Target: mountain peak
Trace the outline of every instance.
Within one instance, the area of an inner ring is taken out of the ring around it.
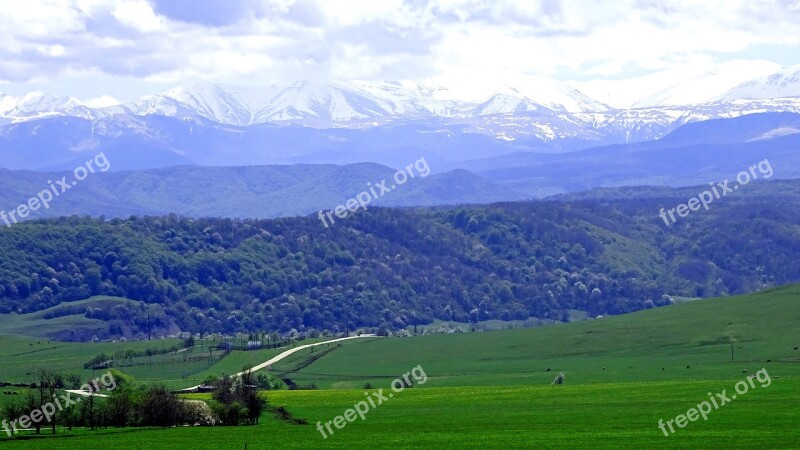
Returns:
[[[766,99],[777,98],[800,97],[800,65],[790,66],[775,73],[750,80],[736,86],[720,97],[719,100],[725,101],[729,100],[750,99]]]
[[[0,94],[0,117],[15,120],[27,120],[51,116],[68,116],[87,117],[92,116],[92,110],[77,99],[70,96],[60,96],[36,90],[17,97],[5,94]]]
[[[457,96],[464,91],[455,91],[437,84],[406,81],[361,81],[345,82],[302,79],[278,85],[251,87],[210,84],[176,88],[162,94],[147,96],[121,107],[111,108],[115,112],[125,112],[136,115],[157,114],[178,117],[200,116],[221,123],[244,126],[260,123],[275,122],[319,123],[325,126],[339,126],[350,123],[384,121],[398,118],[415,119],[436,117],[467,118],[475,115],[506,114],[516,112],[550,109],[557,111],[606,111],[608,107],[592,100],[575,90],[557,82],[538,80],[523,87],[500,85],[487,92],[484,99],[478,102],[467,101]]]

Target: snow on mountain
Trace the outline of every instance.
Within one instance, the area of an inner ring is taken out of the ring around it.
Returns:
[[[220,123],[243,126],[268,122],[316,120],[334,122],[348,122],[392,116],[398,113],[398,108],[392,108],[385,101],[381,102],[355,87],[343,83],[317,82],[305,80],[282,86],[278,85],[250,87],[219,85],[198,85],[187,88],[177,88],[162,94],[148,96],[127,104],[110,109],[117,114],[125,112],[136,115],[156,114],[177,117],[200,116]],[[405,112],[399,107],[399,112]]]
[[[517,114],[537,111],[554,113],[561,112],[572,112],[576,113],[605,111],[609,110],[607,106],[592,100],[575,90],[559,84],[535,82],[512,86],[508,84],[494,87],[492,95],[485,101],[475,106],[472,110],[471,116],[480,116],[500,114]]]
[[[273,96],[280,90],[275,85],[256,88],[212,84],[187,87],[180,87],[166,92],[162,94],[146,96],[133,102],[105,109],[115,114],[126,113],[137,115],[162,115],[181,118],[199,116],[225,124],[245,126],[257,123],[257,116],[269,100]]]
[[[504,94],[495,94],[488,100],[475,108],[476,115],[510,114],[526,112],[539,110],[543,107],[526,98]]]
[[[27,120],[52,116],[69,116],[93,119],[99,116],[93,109],[86,106],[76,99],[68,96],[58,96],[38,91],[34,91],[19,97],[4,94],[0,96],[0,117],[13,121]]]
[[[666,106],[695,105],[713,101],[737,85],[752,79],[774,73],[780,69],[779,65],[769,61],[749,60],[734,60],[710,65],[703,64],[689,67],[679,66],[637,77],[620,80],[597,80],[568,83],[593,98],[602,101],[618,109],[643,108]]]
[[[219,85],[202,85],[174,89],[163,94],[147,96],[130,103],[105,109],[110,114],[127,113],[137,115],[157,114],[178,117],[200,116],[220,123],[243,126],[268,122],[312,123],[330,126],[339,126],[351,123],[369,123],[400,119],[447,118],[492,114],[507,114],[544,109],[559,111],[605,111],[608,107],[592,100],[575,90],[552,80],[538,79],[518,87],[503,85],[484,89],[486,94],[479,102],[461,99],[458,92],[432,83],[420,83],[405,81],[389,81],[319,82],[304,80],[285,85],[273,85],[262,87],[243,87]]]
[[[633,108],[611,108],[558,81],[537,77],[524,77],[500,83],[469,84],[465,82],[359,81],[348,82],[304,81],[249,87],[215,84],[205,84],[178,88],[156,95],[150,95],[129,103],[101,108],[91,108],[71,97],[62,97],[36,92],[19,97],[0,94],[0,124],[30,120],[51,116],[74,116],[92,120],[95,127],[113,127],[116,133],[147,133],[135,118],[139,116],[157,115],[188,119],[202,118],[225,125],[244,126],[266,123],[289,123],[315,128],[366,127],[408,121],[463,125],[466,132],[488,135],[505,141],[540,140],[552,148],[559,146],[552,143],[565,140],[629,142],[659,138],[681,124],[709,119],[735,117],[750,113],[788,111],[800,113],[800,66],[741,84],[721,99],[709,101],[705,98],[731,82],[733,64],[727,64],[725,70],[701,74],[692,79],[651,95],[636,104],[652,106]],[[745,73],[764,70],[761,66],[741,69]],[[747,98],[754,96],[781,96],[786,98]],[[698,98],[704,100],[698,104],[691,101]]]
[[[733,118],[749,114],[772,112],[789,112],[800,113],[800,98],[783,98],[785,99],[741,100],[707,103],[699,105],[683,105],[575,113],[558,113],[547,109],[539,111],[522,111],[512,114],[493,114],[460,119],[455,117],[450,123],[465,123],[471,132],[490,135],[498,139],[509,141],[535,139],[551,143],[562,141],[568,144],[574,140],[603,143],[627,143],[659,139],[683,124],[714,119]],[[560,147],[569,150],[569,145]]]
[[[772,63],[756,64],[750,61],[730,61],[698,74],[688,74],[687,78],[676,79],[670,86],[650,94],[634,103],[633,108],[645,107],[687,105],[695,105],[714,101],[732,88],[746,81],[774,72],[775,68]]]
[[[355,81],[348,84],[373,99],[381,108],[393,115],[403,117],[424,117],[428,116],[451,117],[466,114],[469,108],[462,102],[456,101],[450,98],[447,87],[431,83],[420,83],[408,81]]]
[[[282,121],[302,119],[314,119],[335,122],[348,122],[369,119],[376,119],[393,115],[393,112],[383,108],[371,97],[360,92],[347,84],[326,82],[322,83],[305,80],[290,84],[272,97],[259,115],[260,121]]]
[[[544,108],[559,112],[571,112],[604,111],[610,109],[607,105],[585,95],[580,91],[559,81],[539,76],[522,76],[500,82],[492,81],[481,82],[458,80],[442,81],[438,82],[448,88],[437,91],[437,98],[453,100],[474,105],[479,105],[487,102],[493,97],[498,95],[507,97],[503,101],[508,101],[508,97],[516,97]]]
[[[513,82],[513,89],[509,83],[504,87],[513,91],[538,104],[555,111],[572,113],[606,111],[610,109],[607,105],[585,95],[580,91],[561,82],[543,77],[526,77]],[[497,91],[503,94],[503,89]]]
[[[719,100],[756,99],[784,98],[793,97],[800,97],[800,65],[796,65],[782,70],[776,73],[750,80],[738,85],[719,97]]]

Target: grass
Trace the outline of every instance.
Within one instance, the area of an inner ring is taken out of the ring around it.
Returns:
[[[0,336],[20,336],[48,340],[50,336],[57,334],[65,330],[85,329],[90,330],[108,330],[108,323],[97,319],[90,319],[85,317],[83,311],[79,314],[66,315],[49,319],[44,318],[49,314],[69,308],[81,309],[85,310],[86,307],[98,307],[102,305],[107,308],[109,304],[121,304],[131,307],[138,307],[140,302],[117,297],[101,296],[96,296],[89,299],[65,303],[33,313],[25,314],[14,313],[3,315],[0,321]]]
[[[0,387],[0,412],[5,407],[15,401],[18,405],[23,401],[28,390],[27,388],[9,387]]]
[[[3,363],[0,373],[0,381],[17,383],[24,382],[31,382],[33,374],[36,368],[43,367],[63,373],[76,373],[87,379],[101,372],[84,369],[83,365],[97,354],[129,349],[143,351],[150,347],[160,348],[164,346],[168,347],[182,341],[175,339],[169,339],[149,342],[143,341],[117,342],[73,343],[38,340],[16,336],[0,336],[0,359]]]
[[[43,367],[63,373],[75,373],[86,379],[102,374],[102,369],[93,371],[83,368],[83,364],[98,354],[130,349],[140,351],[149,348],[162,348],[177,344],[180,340],[172,339],[144,342],[137,341],[109,343],[70,343],[43,341],[33,341],[27,338],[0,336],[0,360],[4,363],[0,373],[0,381],[16,383],[26,383],[34,381],[35,368]],[[248,351],[234,351],[210,367],[207,361],[181,362],[158,364],[159,360],[165,358],[179,359],[180,355],[169,354],[153,356],[154,366],[146,364],[127,367],[117,367],[121,372],[134,376],[138,381],[163,383],[172,388],[178,389],[201,383],[208,374],[217,376],[239,372],[246,366],[252,366],[267,360],[285,350],[285,348]],[[310,340],[302,343],[314,342]]]
[[[495,319],[482,321],[475,323],[468,322],[446,321],[435,319],[429,324],[415,326],[418,334],[427,334],[453,332],[469,332],[473,330],[482,331],[494,331],[518,328],[529,328],[553,325],[561,322],[549,319],[533,319],[504,321]],[[587,311],[571,309],[568,310],[570,323],[589,319]],[[414,333],[415,325],[409,325],[405,329],[410,333]]]
[[[84,364],[98,354],[129,350],[144,351],[150,348],[158,350],[180,344],[182,339],[155,339],[151,341],[103,342],[65,342],[53,341],[43,336],[53,331],[59,331],[73,323],[81,328],[96,322],[106,327],[105,322],[74,315],[44,320],[45,314],[58,307],[23,315],[14,314],[4,315],[0,321],[0,360],[5,363],[0,371],[0,382],[23,383],[32,382],[36,368],[43,367],[60,372],[77,374],[86,379],[92,378],[102,373],[103,369],[95,370],[84,369]],[[146,355],[135,358],[137,365],[116,367],[141,381],[165,383],[168,387],[177,389],[201,383],[209,375],[219,376],[239,372],[245,367],[256,365],[277,355],[286,349],[266,349],[250,351],[233,351],[226,357],[218,360],[219,352],[214,352],[214,364],[209,366],[207,358],[200,361],[183,361],[183,356],[193,354],[207,356],[203,341],[197,341],[196,347],[190,352],[178,354],[169,353],[152,356],[152,367]],[[71,302],[67,305],[86,307],[105,301],[118,302],[132,302],[124,299],[108,297],[94,297],[83,301]],[[307,339],[296,345],[318,342],[323,339]]]
[[[265,414],[261,424],[253,427],[221,428],[183,428],[164,430],[126,430],[74,431],[64,437],[3,442],[4,447],[12,449],[146,448],[153,449],[196,448],[212,449],[323,448],[361,449],[384,448],[747,448],[794,448],[800,440],[800,431],[796,426],[800,413],[796,406],[800,391],[797,382],[776,380],[767,388],[756,387],[753,391],[709,415],[709,420],[694,422],[667,438],[657,427],[658,419],[668,420],[706,399],[706,393],[733,389],[732,383],[719,381],[694,381],[551,386],[460,387],[456,388],[427,387],[407,390],[367,413],[365,421],[357,420],[324,440],[314,424],[331,420],[364,398],[361,390],[311,391],[281,391],[268,394],[273,405],[286,406],[295,416],[307,419],[310,425],[290,425]]]
[[[552,381],[556,373],[564,371],[572,384],[642,381],[705,380],[731,379],[740,376],[743,370],[754,371],[767,366],[778,375],[800,377],[800,340],[800,287],[792,286],[752,295],[691,302],[627,315],[540,328],[375,340],[350,343],[298,370],[294,370],[300,360],[311,355],[307,350],[274,365],[275,370],[284,372],[298,384],[315,383],[322,388],[360,388],[367,382],[378,385],[420,364],[436,386],[501,385],[534,385]],[[731,342],[733,342],[735,362],[731,362]]]
[[[314,383],[329,390],[267,392],[273,406],[284,406],[296,417],[307,419],[312,425],[293,425],[266,414],[259,426],[230,428],[183,428],[164,430],[75,430],[60,437],[13,440],[0,444],[12,449],[118,448],[123,446],[154,449],[195,448],[219,449],[308,448],[588,448],[797,448],[800,394],[800,318],[800,286],[791,286],[746,296],[689,302],[628,315],[539,328],[387,339],[356,340],[295,353],[272,368],[300,385]],[[324,440],[313,424],[329,421],[364,398],[365,382],[386,390],[393,379],[419,365],[428,379],[368,413],[366,422],[358,420]],[[765,367],[773,380],[768,388],[758,386],[710,415],[708,421],[693,422],[668,438],[656,427],[660,419],[667,421],[707,399],[709,392],[733,392],[735,383]],[[19,362],[54,356],[51,352],[90,355],[97,353],[96,344],[63,345],[63,351],[43,349],[15,356]],[[239,371],[239,363],[268,358],[274,350],[233,356],[207,371]],[[0,358],[6,361],[5,353],[21,350],[31,342],[11,337],[7,345],[0,346]],[[160,381],[183,382],[163,371],[148,375]],[[554,386],[550,383],[561,370],[567,374],[567,385]],[[731,343],[735,360],[731,363]]]

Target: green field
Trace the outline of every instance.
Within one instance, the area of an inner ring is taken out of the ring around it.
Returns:
[[[317,448],[707,448],[797,448],[800,444],[800,408],[800,317],[800,287],[792,286],[746,296],[689,302],[633,314],[538,328],[411,337],[355,340],[299,352],[273,366],[273,371],[300,384],[314,383],[327,390],[267,392],[273,406],[284,406],[297,418],[308,419],[309,425],[293,425],[266,414],[259,426],[231,428],[184,428],[164,430],[75,430],[62,437],[0,442],[0,446],[29,449],[116,448],[123,446],[158,449]],[[428,381],[403,392],[325,440],[315,428],[316,421],[327,422],[364,398],[364,383],[387,389],[393,379],[417,366],[423,367]],[[708,399],[708,393],[733,392],[735,384],[764,367],[769,372],[771,384],[763,389],[759,382],[746,394],[666,438],[657,426]],[[71,344],[64,346],[72,355],[97,353],[96,344]],[[566,373],[566,385],[556,386],[551,384],[557,373]],[[25,339],[13,338],[11,348],[24,349]],[[224,364],[232,370],[245,359],[229,359]],[[270,357],[248,351],[236,358]],[[164,370],[162,378],[173,384],[180,381]]]
[[[796,448],[800,435],[796,425],[800,415],[797,408],[798,388],[796,382],[775,380],[770,387],[756,390],[710,414],[707,422],[697,421],[667,438],[657,427],[658,420],[671,418],[706,398],[706,392],[732,388],[732,384],[714,381],[605,384],[570,386],[524,386],[439,388],[435,387],[407,390],[367,413],[365,421],[356,420],[326,439],[316,430],[315,422],[331,420],[364,397],[360,390],[308,391],[281,391],[268,394],[272,403],[286,406],[294,415],[309,420],[309,425],[292,425],[268,416],[256,427],[218,428],[183,428],[166,430],[75,432],[66,437],[6,442],[0,445],[12,449],[146,448],[151,449],[245,449],[292,448],[349,448],[360,449],[383,448],[749,448]]]
[[[33,313],[25,314],[12,313],[4,316],[0,320],[0,336],[14,335],[47,340],[49,335],[72,329],[103,330],[108,328],[108,324],[101,320],[87,318],[82,314],[72,314],[46,319],[48,315],[68,307],[76,309],[84,309],[88,307],[96,307],[100,304],[107,306],[111,304],[115,305],[138,306],[140,302],[117,297],[97,296],[89,299],[65,303]]]
[[[107,343],[68,343],[44,341],[33,341],[27,338],[2,336],[0,340],[0,360],[4,363],[0,369],[0,381],[19,383],[32,382],[35,368],[44,367],[61,372],[78,374],[87,379],[100,375],[104,370],[91,370],[83,368],[83,364],[99,353],[111,353],[121,350],[139,350],[167,348],[182,341],[174,339]],[[161,382],[175,389],[200,384],[207,375],[212,374],[218,376],[240,372],[245,366],[252,366],[267,360],[286,349],[282,348],[247,351],[233,351],[226,357],[209,366],[207,361],[167,363],[159,364],[161,359],[180,360],[180,354],[171,353],[153,356],[154,365],[145,364],[117,368],[141,381]],[[314,342],[314,340],[307,340],[302,343]]]
[[[150,341],[86,342],[60,342],[48,339],[46,335],[51,332],[63,330],[73,324],[79,327],[93,326],[102,328],[107,326],[104,322],[75,315],[46,319],[44,315],[59,308],[58,306],[32,314],[13,314],[0,316],[0,361],[5,362],[0,369],[0,382],[29,383],[36,368],[45,367],[59,372],[77,374],[86,379],[93,378],[104,371],[84,369],[84,364],[100,353],[111,354],[124,350],[144,351],[148,349],[160,351],[182,343],[180,339],[154,339]],[[137,357],[135,365],[115,367],[141,381],[161,382],[176,389],[199,384],[210,374],[218,376],[240,372],[244,367],[256,365],[287,349],[266,349],[250,351],[234,351],[220,360],[220,351],[215,350],[213,362],[209,365],[207,349],[209,345],[214,346],[218,341],[197,340],[193,348],[181,353],[168,353]],[[104,301],[119,303],[132,303],[130,300],[102,296],[76,302],[69,302],[70,306],[88,307]],[[184,356],[205,357],[198,361],[184,361]],[[323,339],[307,339],[296,345],[312,343]]]
[[[745,369],[751,373],[765,366],[778,375],[800,377],[800,325],[800,287],[794,286],[752,295],[699,301],[596,320],[531,329],[425,336],[350,343],[298,371],[292,371],[309,352],[299,352],[273,366],[300,384],[315,382],[321,387],[342,388],[359,388],[367,382],[378,384],[418,365],[425,369],[434,386],[500,385],[536,385],[551,382],[556,372],[565,371],[570,384],[686,380],[725,380],[740,376]],[[731,363],[731,342],[735,361]]]
[[[144,341],[118,342],[112,343],[101,342],[91,343],[72,343],[49,341],[45,339],[38,340],[19,336],[0,336],[0,359],[3,363],[0,369],[0,381],[11,382],[31,382],[33,373],[36,368],[43,367],[59,372],[80,374],[84,377],[92,376],[96,371],[83,369],[84,364],[97,354],[129,349],[141,351],[154,347],[158,348],[171,346],[181,342],[175,339],[168,339],[148,342]]]

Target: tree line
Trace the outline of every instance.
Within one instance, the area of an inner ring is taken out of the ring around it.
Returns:
[[[101,294],[139,300],[139,304],[111,303],[90,308],[84,315],[108,322],[107,336],[144,336],[148,330],[232,333],[310,331],[342,332],[363,327],[390,330],[442,320],[466,322],[489,320],[568,319],[570,309],[586,310],[591,316],[623,313],[670,304],[673,296],[702,297],[739,294],[800,280],[800,264],[794,256],[800,251],[800,211],[779,197],[736,197],[666,228],[654,212],[673,200],[643,199],[523,202],[482,206],[403,209],[372,208],[324,228],[312,216],[269,220],[199,219],[171,216],[104,220],[74,217],[28,222],[0,231],[0,313],[28,313],[63,305],[47,314],[71,314],[69,302]]]
[[[89,395],[80,397],[80,401],[70,400],[58,400],[60,408],[52,408],[55,413],[47,415],[47,420],[27,421],[23,417],[35,417],[34,411],[49,410],[46,405],[54,402],[66,387],[63,374],[40,368],[36,373],[37,380],[22,397],[22,401],[10,400],[2,410],[2,418],[20,428],[30,428],[40,435],[43,428],[50,428],[55,435],[58,424],[70,430],[76,427],[85,427],[93,430],[100,428],[200,426],[236,426],[257,424],[261,415],[268,409],[268,404],[258,385],[264,382],[248,369],[239,377],[224,377],[213,381],[212,400],[206,401],[184,399],[162,384],[139,384],[131,377],[114,370],[110,371],[115,381],[114,390],[91,389],[92,394],[100,393],[108,397]],[[60,398],[68,399],[68,395]]]

